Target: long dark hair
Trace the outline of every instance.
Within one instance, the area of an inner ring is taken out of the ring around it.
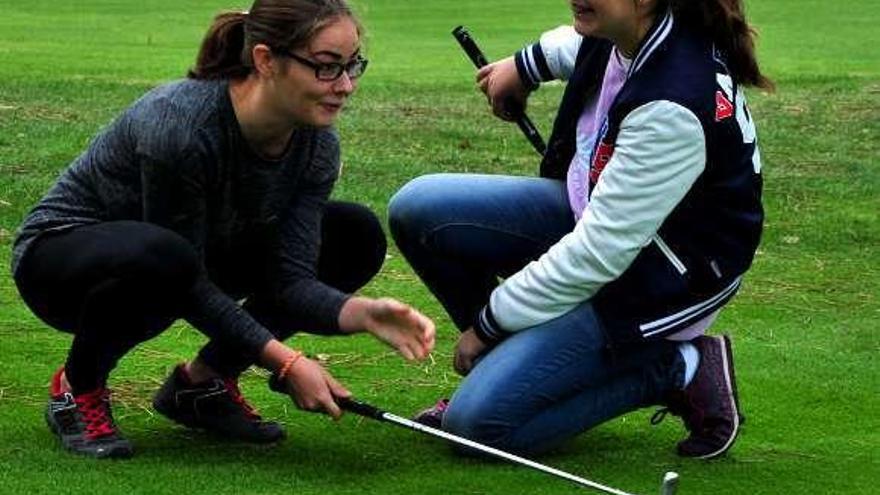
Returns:
[[[275,50],[291,50],[307,44],[316,33],[338,18],[347,17],[354,21],[360,34],[363,28],[345,0],[256,0],[248,12],[225,12],[216,16],[202,43],[195,66],[186,75],[194,79],[235,79],[245,77],[253,70],[252,49],[256,44],[264,44]]]
[[[670,7],[676,17],[686,24],[702,31],[712,39],[716,45],[727,57],[728,66],[735,81],[740,84],[749,85],[769,90],[774,88],[774,83],[761,72],[755,54],[755,31],[746,21],[742,0],[668,0],[664,2]],[[661,0],[660,7],[664,4]]]

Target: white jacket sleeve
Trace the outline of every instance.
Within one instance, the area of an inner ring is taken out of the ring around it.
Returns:
[[[515,54],[515,62],[521,78],[527,86],[534,87],[543,82],[556,79],[567,80],[573,72],[578,51],[583,40],[582,36],[577,33],[572,26],[561,26],[543,34],[539,42],[528,46]]]
[[[491,340],[503,338],[505,332],[515,332],[559,317],[593,296],[601,287],[622,275],[639,253],[655,236],[662,223],[682,199],[705,168],[706,153],[705,138],[700,122],[694,114],[683,106],[667,101],[654,101],[633,110],[622,122],[612,157],[602,173],[583,216],[572,232],[561,239],[543,255],[506,280],[494,290],[477,323],[478,334]]]

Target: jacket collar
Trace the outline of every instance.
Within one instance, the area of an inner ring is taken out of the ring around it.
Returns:
[[[627,75],[628,78],[641,69],[644,64],[648,61],[662,43],[667,39],[671,32],[674,24],[674,18],[671,10],[667,10],[665,13],[657,18],[643,40],[630,68]]]

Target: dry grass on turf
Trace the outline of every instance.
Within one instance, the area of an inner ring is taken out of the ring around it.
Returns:
[[[742,398],[749,420],[731,455],[712,463],[677,459],[671,449],[683,431],[673,420],[651,429],[645,411],[625,416],[580,437],[541,461],[638,493],[653,493],[664,470],[682,473],[681,493],[870,493],[880,480],[877,451],[880,446],[878,338],[878,168],[880,70],[875,52],[880,3],[852,1],[844,8],[825,1],[747,2],[761,36],[760,49],[765,68],[780,84],[777,94],[749,93],[762,141],[766,181],[767,228],[762,247],[743,290],[716,327],[733,333]],[[9,276],[0,276],[0,488],[6,493],[93,492],[330,493],[578,493],[580,489],[519,467],[456,458],[438,441],[350,416],[335,424],[322,417],[297,412],[286,398],[268,393],[257,373],[246,375],[243,388],[267,417],[286,422],[291,439],[271,449],[226,443],[174,427],[150,410],[150,395],[173,363],[191,356],[203,340],[194,330],[180,324],[126,358],[113,378],[121,427],[136,445],[138,457],[128,462],[95,462],[66,455],[48,433],[41,417],[48,377],[63,359],[70,340],[34,319],[19,300]],[[341,124],[346,168],[336,196],[366,202],[383,214],[389,196],[411,177],[437,170],[532,174],[536,168],[535,156],[514,128],[492,120],[471,83],[472,70],[448,33],[456,24],[467,24],[491,59],[509,53],[544,29],[567,20],[563,0],[462,2],[359,1],[369,32],[370,72]],[[144,90],[183,74],[214,11],[235,6],[221,1],[179,3],[165,0],[141,3],[83,1],[67,3],[41,1],[5,6],[0,28],[0,265],[7,266],[12,234],[25,213],[96,131]],[[324,357],[332,371],[363,399],[405,415],[452,391],[458,381],[448,363],[455,335],[440,309],[393,249],[382,273],[365,292],[397,296],[421,308],[440,323],[440,337],[433,361],[409,366],[368,338],[330,339],[299,337],[296,345]],[[530,113],[546,136],[562,87],[543,88],[531,102]]]

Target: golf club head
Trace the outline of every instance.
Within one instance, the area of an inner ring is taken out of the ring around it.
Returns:
[[[677,491],[679,476],[676,472],[669,471],[665,473],[661,486],[660,495],[674,495]]]

